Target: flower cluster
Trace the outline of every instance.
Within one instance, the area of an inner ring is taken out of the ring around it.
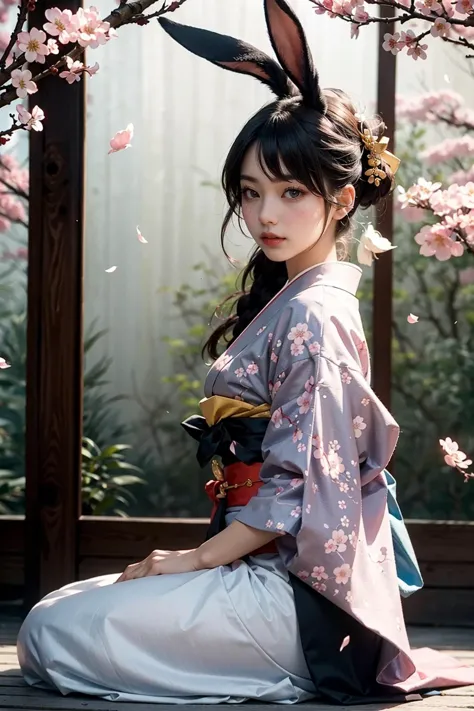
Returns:
[[[441,183],[430,183],[421,177],[417,183],[405,191],[399,187],[399,200],[402,209],[411,206],[427,210],[441,219],[437,223],[430,225],[425,225],[415,237],[415,241],[420,245],[420,254],[427,257],[434,256],[440,261],[445,261],[453,257],[459,257],[463,255],[466,247],[474,251],[474,182],[469,182],[464,185],[453,184],[446,190],[441,190]]]
[[[444,460],[447,465],[454,468],[463,473],[465,482],[474,477],[474,473],[466,471],[472,463],[472,460],[467,458],[466,454],[459,449],[459,444],[447,436],[445,440],[440,439],[439,442],[445,455],[444,456]]]
[[[419,25],[419,19],[425,20],[430,29],[426,31],[419,31],[418,35],[411,29],[404,31],[384,34],[383,50],[396,54],[403,50],[415,60],[419,59],[426,59],[428,45],[421,41],[429,34],[433,37],[447,38],[455,43],[466,45],[466,41],[474,35],[474,29],[471,25],[471,17],[474,13],[474,0],[416,0],[398,0],[398,4],[403,6],[399,13],[399,18],[403,23],[415,19]],[[375,22],[380,22],[380,18],[369,14],[370,5],[382,5],[383,3],[377,0],[365,3],[364,0],[312,0],[318,14],[326,14],[332,18],[339,17],[351,23],[351,36],[358,38],[360,26]]]

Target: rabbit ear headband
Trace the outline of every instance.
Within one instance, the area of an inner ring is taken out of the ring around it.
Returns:
[[[284,0],[264,0],[265,17],[271,43],[280,64],[253,46],[235,38],[206,30],[180,24],[165,18],[158,18],[159,23],[174,40],[196,55],[224,68],[253,76],[268,86],[279,99],[300,94],[305,105],[323,113],[327,108],[319,86],[318,73],[314,67],[311,55],[301,23]]]
[[[224,68],[253,76],[268,86],[278,99],[300,95],[305,105],[323,114],[326,112],[326,103],[320,88],[318,72],[315,68],[302,25],[285,0],[264,0],[265,19],[271,43],[280,64],[253,46],[235,38],[206,30],[180,24],[165,18],[158,18],[159,23],[174,40],[196,55]],[[394,175],[401,161],[386,150],[387,138],[380,137],[376,139],[367,128],[360,135],[365,148],[368,152],[370,169],[364,174],[369,176],[368,181],[373,182],[378,186],[386,174],[380,167],[380,157],[389,164]]]

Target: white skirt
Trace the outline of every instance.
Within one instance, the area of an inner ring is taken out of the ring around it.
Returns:
[[[18,639],[19,662],[26,681],[42,688],[56,688],[63,694],[78,692],[112,700],[186,704],[239,703],[250,699],[274,703],[298,703],[314,697],[314,687],[310,679],[300,642],[292,588],[285,568],[278,555],[261,555],[229,565],[203,571],[141,578],[113,585],[119,574],[108,575],[70,584],[46,596],[32,609],[22,625]]]

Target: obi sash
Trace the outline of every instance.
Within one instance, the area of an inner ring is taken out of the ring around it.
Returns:
[[[259,476],[262,460],[261,445],[270,417],[270,407],[266,404],[254,406],[242,401],[220,396],[201,399],[200,406],[203,416],[192,416],[183,422],[182,426],[191,436],[199,441],[197,458],[201,468],[210,462],[214,478],[206,483],[205,490],[213,505],[210,525],[208,529],[206,539],[210,538],[224,529],[227,508],[245,506],[256,493],[263,483]],[[252,552],[252,555],[277,553],[276,543],[272,541]]]
[[[223,396],[214,396],[200,400],[201,415],[191,416],[181,424],[184,428],[199,444],[196,456],[201,467],[212,461],[212,468],[215,479],[206,483],[206,492],[214,504],[207,539],[225,528],[225,516],[227,507],[245,505],[257,492],[262,483],[259,479],[259,472],[262,461],[261,444],[267,428],[270,415],[270,407],[266,402],[258,406]],[[407,597],[423,587],[423,580],[401,511],[396,498],[396,481],[388,471],[384,470],[382,474],[387,485],[387,504],[393,543],[399,590],[402,597]],[[276,548],[273,541],[266,551],[260,548],[257,552],[274,552]],[[222,467],[216,458],[220,456]]]

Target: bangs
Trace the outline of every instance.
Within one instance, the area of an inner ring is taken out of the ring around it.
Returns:
[[[317,150],[299,121],[294,120],[286,121],[281,121],[277,119],[263,124],[255,139],[258,161],[262,170],[270,180],[281,181],[287,181],[294,180],[304,185],[309,191],[318,196],[327,197],[327,186],[322,178],[323,173]]]

